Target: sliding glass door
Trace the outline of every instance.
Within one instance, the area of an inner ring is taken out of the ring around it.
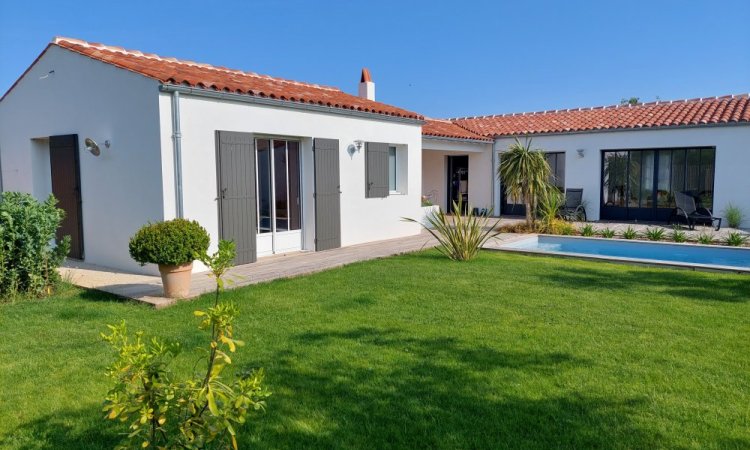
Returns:
[[[257,223],[258,251],[259,255],[292,251],[301,249],[301,211],[300,178],[300,155],[299,142],[279,139],[256,139],[257,197],[258,219]]]
[[[679,148],[667,149],[607,150],[602,152],[602,174],[601,219],[628,220],[662,221],[667,219],[674,205],[674,192],[684,192],[695,197],[698,205],[711,209],[713,205],[714,170],[715,148]]]

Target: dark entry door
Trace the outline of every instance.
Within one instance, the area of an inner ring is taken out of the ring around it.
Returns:
[[[218,197],[221,239],[230,240],[235,242],[237,254],[235,260],[235,264],[245,264],[257,261],[256,233],[257,225],[255,153],[254,142],[252,134],[232,132],[217,131],[217,139]]]
[[[340,193],[339,152],[339,141],[334,139],[325,139],[315,138],[314,143],[315,203],[315,246],[318,251],[341,247],[340,210]]]
[[[447,192],[448,193],[447,204],[447,209],[449,213],[454,213],[453,203],[461,200],[462,204],[463,214],[468,210],[468,182],[469,178],[468,165],[468,156],[448,156]]]
[[[77,135],[50,136],[49,146],[50,150],[50,159],[52,190],[53,195],[57,198],[59,207],[65,211],[65,216],[60,227],[57,231],[57,240],[65,236],[70,236],[71,242],[69,257],[77,259],[84,259],[82,221],[82,205],[80,183],[80,166],[78,148],[78,139]]]

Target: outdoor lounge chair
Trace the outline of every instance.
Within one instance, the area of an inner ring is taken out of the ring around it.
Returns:
[[[566,189],[565,194],[565,204],[560,213],[560,216],[566,220],[571,221],[586,221],[587,219],[585,207],[583,206],[582,197],[583,189],[580,188],[572,189]]]
[[[722,218],[713,216],[712,212],[706,208],[696,208],[695,198],[691,195],[681,192],[675,192],[675,204],[676,206],[669,217],[668,224],[676,223],[679,220],[683,220],[688,225],[689,229],[693,230],[696,224],[702,225],[713,226],[718,231],[721,226]]]

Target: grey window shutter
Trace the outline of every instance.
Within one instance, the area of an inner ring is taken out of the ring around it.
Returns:
[[[387,143],[366,142],[366,198],[384,198],[388,196],[389,190],[389,167],[388,163],[389,147]]]

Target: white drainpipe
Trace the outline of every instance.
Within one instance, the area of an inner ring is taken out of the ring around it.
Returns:
[[[173,156],[174,164],[175,201],[175,214],[177,218],[183,218],[183,201],[182,178],[181,147],[180,115],[179,102],[179,91],[172,91],[171,101],[172,123]]]

